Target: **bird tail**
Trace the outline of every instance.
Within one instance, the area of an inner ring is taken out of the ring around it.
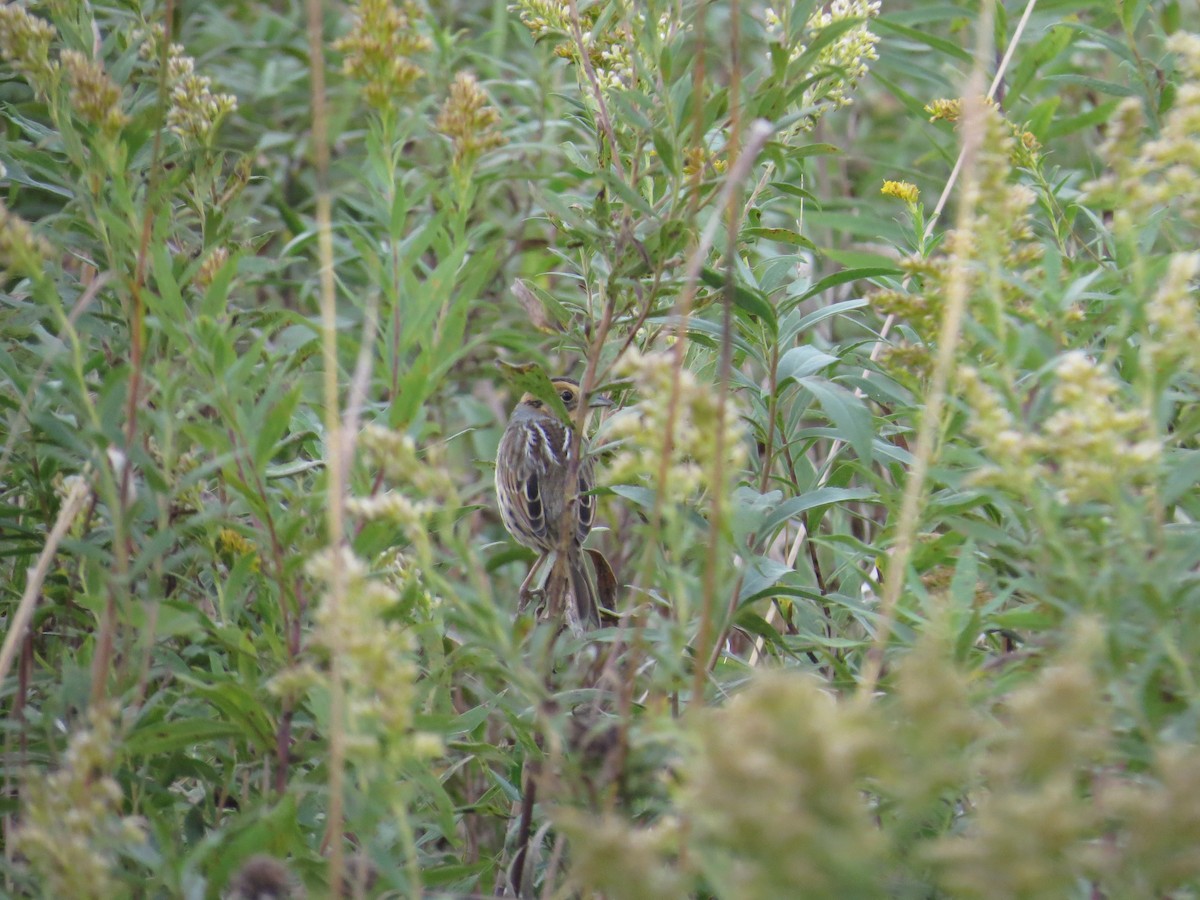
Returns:
[[[537,618],[561,621],[578,637],[591,629],[618,623],[614,612],[617,589],[617,580],[607,559],[597,550],[573,547],[565,556],[551,551],[543,560],[549,557],[549,569],[540,579],[542,600],[537,609]]]
[[[596,581],[591,573],[585,556],[580,548],[572,548],[569,557],[571,595],[564,605],[567,615],[568,625],[574,628],[577,621],[579,630],[584,631],[598,627],[600,623],[600,606],[598,598]]]

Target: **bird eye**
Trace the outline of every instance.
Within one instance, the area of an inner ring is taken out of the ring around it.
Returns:
[[[573,397],[573,393],[569,390],[565,389],[560,393],[560,397],[564,403],[570,402]]]

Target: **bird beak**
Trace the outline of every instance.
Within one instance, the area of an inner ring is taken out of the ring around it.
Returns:
[[[611,408],[614,404],[612,400],[606,396],[597,394],[589,397],[588,407],[593,408]]]

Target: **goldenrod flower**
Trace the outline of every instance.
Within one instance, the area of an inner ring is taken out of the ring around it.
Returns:
[[[64,897],[99,897],[120,895],[112,874],[121,849],[145,839],[141,820],[120,815],[125,800],[120,786],[112,776],[118,744],[116,723],[117,711],[112,705],[102,704],[91,709],[86,722],[74,732],[57,770],[28,779],[19,830],[15,833],[13,846],[39,875],[46,895]]]
[[[350,753],[364,761],[393,758],[398,753],[410,753],[416,669],[410,657],[412,641],[409,631],[391,614],[400,602],[400,593],[386,580],[371,576],[365,563],[344,547],[332,548],[312,558],[307,568],[310,576],[327,585],[333,582],[336,570],[343,591],[336,606],[324,596],[315,611],[315,642],[326,650],[338,653],[346,695],[347,723]]]
[[[894,197],[901,200],[910,205],[915,205],[919,197],[919,191],[917,187],[909,182],[886,180],[880,192],[885,196]]]
[[[194,58],[186,55],[182,45],[173,42],[167,48],[167,83],[171,93],[167,122],[169,129],[186,143],[209,144],[214,133],[223,118],[237,109],[237,98],[231,94],[213,94],[211,77],[196,75]],[[166,33],[158,26],[148,34],[142,44],[141,55],[152,62],[160,59],[160,49]]]
[[[369,106],[380,110],[389,107],[394,99],[407,93],[425,70],[410,58],[429,48],[431,42],[417,27],[422,16],[415,3],[407,2],[397,5],[387,0],[360,0],[354,7],[354,23],[350,32],[333,43],[334,49],[345,54],[343,69],[345,74],[365,83],[365,99]]]
[[[801,106],[818,108],[810,118],[810,128],[827,109],[844,107],[852,102],[850,94],[867,74],[870,62],[879,59],[875,47],[879,39],[869,28],[869,23],[880,11],[880,0],[833,0],[816,6],[804,25],[801,42],[789,48],[789,59],[798,60],[827,28],[847,20],[862,20],[850,27],[820,49],[808,74],[815,77],[812,85],[806,89],[801,100]],[[764,17],[767,32],[784,40],[789,31],[782,15],[769,6]]]
[[[57,36],[57,31],[51,24],[40,18],[30,15],[24,8],[13,3],[0,4],[0,58],[7,60],[14,70],[26,78],[37,94],[42,97],[48,96],[57,66],[50,58],[50,44]]]
[[[929,114],[931,122],[936,121],[942,121],[957,122],[962,113],[962,101],[958,99],[936,99],[925,106],[925,112]]]
[[[451,86],[450,93],[441,110],[436,121],[436,129],[451,140],[454,148],[454,162],[456,166],[468,165],[481,153],[505,143],[505,137],[494,129],[500,119],[499,112],[492,106],[487,95],[482,89],[474,75],[468,72],[459,72]]]
[[[121,107],[121,90],[106,73],[101,63],[90,60],[81,53],[73,50],[64,50],[60,55],[60,61],[67,74],[71,86],[70,95],[71,104],[80,118],[111,134],[120,130],[130,119]]]
[[[0,264],[9,271],[33,278],[43,273],[44,260],[51,255],[52,249],[48,243],[34,233],[29,223],[9,210],[0,199]]]
[[[685,368],[677,372],[672,354],[628,352],[617,366],[617,373],[632,378],[641,400],[611,416],[606,427],[608,438],[621,443],[608,468],[606,480],[610,483],[646,479],[655,481],[663,471],[667,482],[660,487],[665,497],[688,498],[701,489],[716,487],[709,482],[718,464],[716,434],[723,433],[723,453],[720,462],[727,474],[738,470],[746,458],[744,432],[734,404],[730,398],[722,406],[718,391]]]

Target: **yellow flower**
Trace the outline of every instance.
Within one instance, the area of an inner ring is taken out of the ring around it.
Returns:
[[[901,200],[910,205],[915,204],[919,198],[919,191],[917,187],[909,182],[899,181],[885,180],[881,193],[886,196],[894,197]]]
[[[238,557],[250,557],[252,571],[259,572],[260,563],[254,543],[238,532],[226,526],[218,532],[216,540],[218,552],[225,558],[227,563],[232,564]]]
[[[960,99],[937,99],[925,106],[925,112],[929,114],[931,122],[941,120],[956,122],[962,114],[962,104]]]

